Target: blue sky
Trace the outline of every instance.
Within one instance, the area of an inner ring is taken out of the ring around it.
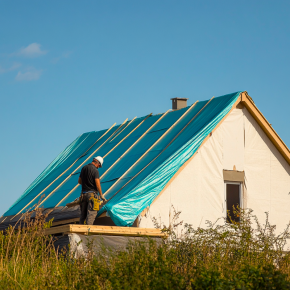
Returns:
[[[121,123],[127,118],[165,111],[171,107],[170,97],[189,97],[189,103],[241,90],[246,90],[286,144],[290,146],[289,126],[290,122],[288,87],[289,83],[290,19],[290,1],[169,1],[132,1],[95,1],[0,1],[0,120],[1,124],[0,161],[1,200],[0,215],[4,213],[29,185],[58,154],[81,133],[110,127],[114,122]]]

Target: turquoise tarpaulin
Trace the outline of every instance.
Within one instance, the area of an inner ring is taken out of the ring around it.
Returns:
[[[131,226],[140,213],[151,204],[172,177],[179,169],[197,150],[203,141],[229,111],[241,93],[237,92],[207,101],[198,102],[189,107],[157,115],[141,117],[114,127],[110,131],[104,130],[82,134],[63,151],[36,179],[4,215],[14,215],[32,208],[41,200],[41,196],[45,195],[45,201],[40,205],[45,208],[52,208],[56,206],[63,206],[79,197],[81,191],[80,187],[75,188],[81,168],[92,161],[91,155],[96,156],[104,156],[104,166],[100,170],[101,185],[106,197],[109,201],[101,210],[98,215],[106,211],[117,226]]]
[[[100,215],[106,210],[116,225],[121,226],[131,226],[137,217],[145,208],[151,204],[172,177],[178,170],[197,150],[203,141],[216,126],[231,109],[241,92],[236,93],[213,99],[210,103],[200,101],[198,109],[205,107],[194,119],[195,111],[191,116],[193,119],[175,141],[170,144],[153,163],[149,165],[149,169],[144,170],[145,172],[137,176],[135,181],[131,180],[131,186],[127,186],[119,192],[111,197],[111,199],[102,209],[99,214]],[[176,134],[174,131],[165,143],[169,141]],[[178,126],[179,130],[183,128]]]

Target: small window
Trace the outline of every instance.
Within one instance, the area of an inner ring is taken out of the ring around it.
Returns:
[[[234,211],[233,206],[236,210],[238,208],[242,208],[241,199],[242,201],[241,194],[241,184],[239,183],[225,183],[225,189],[226,209],[226,214],[227,222],[231,223],[231,220],[236,222],[240,222],[240,218],[234,214]]]

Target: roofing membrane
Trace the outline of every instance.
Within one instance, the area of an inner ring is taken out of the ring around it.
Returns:
[[[137,217],[146,207],[150,205],[177,171],[196,151],[203,141],[229,111],[241,93],[237,92],[207,101],[197,102],[190,106],[176,111],[170,111],[157,115],[149,115],[131,120],[105,130],[94,132],[84,133],[69,145],[39,176],[27,189],[3,216],[15,215],[30,210],[37,205],[46,208],[53,208],[57,206],[63,206],[79,197],[82,188],[77,183],[81,168],[92,161],[93,156],[99,155],[104,157],[104,167],[99,169],[102,188],[108,201],[98,214],[99,215],[106,211],[117,226],[131,226]]]

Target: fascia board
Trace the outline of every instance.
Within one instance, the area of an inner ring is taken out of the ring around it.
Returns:
[[[254,103],[252,99],[245,90],[241,95],[241,103],[245,106],[252,116],[257,122],[267,136],[275,146],[277,149],[285,159],[290,166],[290,151],[289,149],[271,125],[259,110]]]

